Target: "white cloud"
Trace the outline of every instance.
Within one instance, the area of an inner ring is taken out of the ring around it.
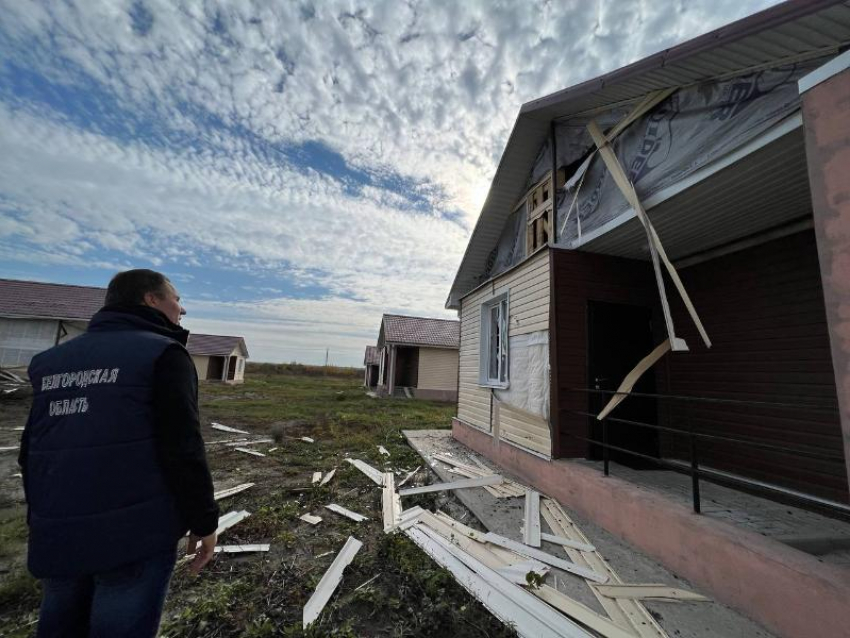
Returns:
[[[288,298],[238,308],[274,355],[288,361],[301,332],[278,333],[265,321],[322,316],[319,325],[353,353],[354,337],[339,326],[353,321],[357,337],[375,335],[382,310],[447,316],[441,307],[520,104],[612,69],[771,4],[770,0],[677,2],[487,2],[352,1],[292,2],[177,2],[169,0],[34,3],[0,0],[0,52],[7,62],[28,68],[58,85],[93,93],[86,131],[75,125],[74,115],[12,95],[0,103],[0,258],[71,264],[116,263],[101,256],[104,251],[124,255],[127,262],[177,260],[204,267],[201,255],[213,255],[222,266],[278,272],[293,284],[319,284],[330,291],[326,298],[303,303]],[[377,181],[356,194],[325,173],[299,170],[277,156],[275,150],[315,140],[341,154],[350,165],[378,176],[401,175],[434,212],[410,212],[407,194]],[[440,215],[462,210],[461,226]],[[116,127],[138,133],[116,135]],[[320,348],[321,333],[309,347]]]

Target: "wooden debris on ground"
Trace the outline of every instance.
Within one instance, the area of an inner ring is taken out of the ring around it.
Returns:
[[[235,447],[234,450],[247,454],[260,457],[265,457],[265,454],[248,448],[242,447]]]
[[[384,455],[389,457],[390,455],[389,451],[383,446],[379,445],[377,448],[380,454]]]
[[[227,447],[246,446],[250,446],[264,444],[272,443],[275,441],[270,438],[261,438],[263,439],[251,440],[242,440],[244,441],[225,443],[224,445]]]
[[[211,428],[221,431],[240,434],[251,434],[249,432],[228,426],[215,422],[211,422]]]
[[[387,532],[394,528],[400,521],[402,511],[400,497],[399,493],[395,489],[393,472],[385,472],[383,476],[382,511],[383,517],[384,532]]]
[[[256,483],[244,483],[234,487],[214,492],[214,500],[220,500],[232,496],[248,489],[254,486]]]
[[[682,589],[659,584],[618,584],[614,585],[598,585],[597,590],[604,596],[616,599],[648,600],[659,602],[707,602],[711,600],[702,595]]]
[[[478,487],[482,487],[490,485],[497,485],[502,483],[502,477],[498,475],[493,475],[476,478],[472,478],[446,483],[440,483],[406,489],[399,492],[399,496],[407,496],[411,495],[438,491],[442,491]]]
[[[346,517],[357,522],[368,520],[368,517],[362,515],[347,509],[339,505],[335,504],[329,504],[324,507],[336,513]]]
[[[271,453],[274,452],[280,448],[277,447],[273,447],[268,450],[267,453]]]
[[[398,488],[402,487],[405,484],[421,469],[421,466],[417,466],[417,468],[409,472],[402,481],[398,484]]]
[[[311,444],[315,442],[315,441],[313,438],[304,436],[305,437],[300,437],[300,440]]]
[[[494,474],[496,473],[473,458],[478,467],[457,460],[447,454],[441,453],[434,453],[432,458],[446,465],[450,466],[452,472],[470,478],[477,478]],[[509,479],[503,477],[503,481],[501,485],[484,487],[490,494],[498,498],[505,498],[520,497],[525,495],[526,488],[518,483]]]
[[[322,472],[313,472],[312,477],[312,481],[311,479],[312,484],[316,484],[320,482],[322,479]]]
[[[310,524],[311,525],[315,525],[321,522],[323,518],[307,513],[300,516],[299,519]]]
[[[383,487],[383,474],[372,466],[359,459],[344,459],[350,464],[354,466],[369,478],[377,485]]]
[[[322,479],[319,485],[320,487],[326,485],[334,476],[336,472],[336,469],[332,469],[331,471],[326,473]]]
[[[218,526],[216,530],[216,535],[221,535],[223,532],[250,516],[250,513],[244,510],[239,511],[232,511],[219,517]]]
[[[331,565],[322,577],[313,594],[303,608],[303,625],[305,629],[317,619],[328,602],[342,579],[343,571],[352,561],[362,546],[361,542],[353,537],[349,537]]]
[[[539,509],[540,505],[540,494],[535,490],[526,490],[524,509],[523,538],[523,543],[530,546],[538,548],[541,547],[541,538],[540,515]]]
[[[219,545],[215,547],[214,552],[219,553],[231,554],[240,553],[266,552],[270,551],[270,544],[250,544],[228,545]]]

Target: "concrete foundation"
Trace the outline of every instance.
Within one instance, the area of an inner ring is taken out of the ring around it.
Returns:
[[[850,637],[850,570],[822,563],[812,556],[749,531],[695,514],[688,508],[662,495],[613,477],[603,477],[595,470],[567,460],[549,461],[497,440],[487,434],[453,419],[453,435],[457,440],[515,475],[523,481],[564,504],[657,560],[673,572],[691,581],[717,599],[755,620],[780,636],[790,638],[810,638],[815,636]]]

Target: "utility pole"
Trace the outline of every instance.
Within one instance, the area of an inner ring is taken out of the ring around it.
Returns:
[[[327,371],[329,360],[329,348],[326,349],[325,366],[324,364],[325,369],[325,373],[327,373]]]

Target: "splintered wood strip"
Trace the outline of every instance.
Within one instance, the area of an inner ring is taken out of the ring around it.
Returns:
[[[346,517],[357,522],[368,520],[368,517],[362,515],[347,509],[339,505],[335,504],[327,504],[325,508],[336,513]]]
[[[590,587],[597,599],[614,623],[642,638],[668,638],[666,633],[644,607],[639,602],[625,599],[617,600],[611,599],[601,594],[593,583],[589,583]],[[588,538],[556,501],[546,498],[542,502],[541,513],[553,532],[568,539],[591,545]],[[619,576],[598,551],[584,552],[565,546],[565,551],[573,562],[609,576],[609,584],[623,584]]]
[[[254,450],[242,447],[237,447],[233,450],[247,454],[260,457],[265,457],[265,454]]]
[[[270,544],[242,544],[238,545],[219,545],[214,548],[214,553],[224,553],[228,554],[235,553],[264,552],[270,551]]]
[[[484,477],[467,479],[446,483],[440,483],[402,490],[399,495],[403,496],[440,491],[479,487],[501,483],[502,479],[499,475],[493,475],[488,477]]]
[[[395,491],[394,476],[391,471],[383,474],[382,512],[383,516],[384,532],[392,530],[399,522],[402,509],[399,494]]]
[[[244,483],[231,488],[218,491],[214,493],[214,500],[220,500],[234,495],[253,487],[256,483]]]
[[[421,468],[421,466],[417,466],[417,468],[409,472],[405,477],[398,485],[399,489],[401,487],[409,481]]]
[[[221,431],[240,434],[245,434],[247,435],[251,433],[249,432],[218,423],[212,421],[211,426],[212,428]]]
[[[609,578],[607,574],[599,573],[594,570],[571,562],[534,548],[490,532],[484,536],[484,541],[503,547],[526,557],[538,560],[549,565],[598,583],[606,583]]]
[[[331,471],[325,474],[320,483],[320,487],[325,485],[332,479],[336,472],[336,469],[332,469]]]
[[[598,589],[601,594],[608,597],[618,599],[649,600],[671,602],[706,602],[711,600],[702,595],[686,590],[663,585],[647,584],[619,584],[615,585],[599,585]]]
[[[318,472],[313,472],[311,482],[313,484],[319,483],[321,481],[322,477],[322,473],[317,471]]]
[[[362,546],[362,543],[353,537],[348,537],[347,541],[323,576],[312,595],[303,609],[303,628],[309,627],[319,616],[341,581],[344,569],[352,562],[355,556]]]
[[[540,494],[534,490],[527,490],[525,495],[524,512],[523,537],[523,543],[530,546],[539,548],[541,544],[540,513],[539,514],[540,498]]]
[[[383,486],[383,474],[373,467],[361,460],[357,459],[346,459],[344,460],[355,467],[363,473],[374,482],[377,486]]]

